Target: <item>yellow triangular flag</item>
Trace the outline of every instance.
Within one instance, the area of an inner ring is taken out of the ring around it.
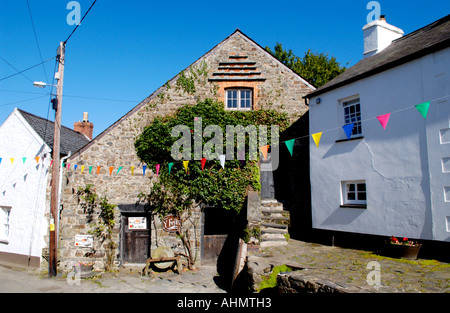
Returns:
[[[188,161],[183,161],[183,164],[186,172],[187,172],[188,166],[189,161],[187,160]]]
[[[14,158],[10,158],[11,162],[12,165],[14,161]]]
[[[265,145],[267,146],[261,146],[260,149],[263,155],[265,161],[266,159],[267,161],[267,156],[269,145]]]
[[[83,173],[85,166],[83,164],[81,167],[81,175]]]
[[[322,132],[317,133],[313,134],[312,133],[312,137],[317,147],[319,147],[319,143],[321,138]]]
[[[131,167],[131,171],[133,177],[134,175],[134,168],[136,167],[132,166]]]

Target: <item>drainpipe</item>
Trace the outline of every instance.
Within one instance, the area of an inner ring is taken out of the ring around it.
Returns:
[[[57,222],[56,220],[57,227],[57,231],[56,238],[58,239],[59,237],[59,228],[60,210],[61,196],[62,186],[63,166],[64,161],[68,159],[71,155],[71,151],[69,151],[68,155],[60,159],[60,170],[59,185],[58,198],[58,202],[57,209],[58,207],[57,216]],[[56,240],[56,242],[58,242],[58,240]],[[56,248],[57,246],[57,244],[56,243]]]

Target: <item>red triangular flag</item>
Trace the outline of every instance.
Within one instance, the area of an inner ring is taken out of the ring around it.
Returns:
[[[98,175],[101,168],[101,166],[97,167],[97,175]]]
[[[202,158],[201,161],[201,168],[203,172],[203,170],[206,162],[206,158]]]
[[[109,172],[111,177],[111,175],[113,170],[113,166],[111,166],[110,168],[109,166]]]
[[[377,116],[377,118],[381,124],[384,130],[385,129],[386,129],[387,124],[389,120],[390,114],[391,113],[388,113],[383,115]]]

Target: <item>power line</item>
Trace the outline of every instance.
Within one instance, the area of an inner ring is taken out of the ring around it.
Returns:
[[[39,54],[41,62],[44,62],[43,61],[43,60],[41,52],[40,47],[37,36],[33,20],[31,9],[29,4],[29,0],[27,0],[27,4],[30,17],[33,30]],[[42,63],[42,65],[44,72],[46,80],[47,82],[48,80],[48,76],[45,67]]]
[[[70,38],[78,28],[80,26],[84,19],[87,15],[91,9],[97,1],[98,0],[94,0],[94,1],[89,8],[80,21],[80,22],[74,29],[70,34],[66,40],[64,42],[64,46]]]
[[[20,74],[29,80],[33,82],[30,78],[26,77],[23,73],[40,65],[45,63],[57,57],[55,56],[45,61],[39,63],[35,65],[20,71],[16,69],[8,62],[3,58],[1,56],[0,58],[14,69],[18,72],[17,73],[1,78],[0,81],[2,81],[10,78]]]

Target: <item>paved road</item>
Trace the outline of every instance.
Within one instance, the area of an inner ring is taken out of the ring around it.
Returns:
[[[217,274],[215,266],[203,266],[199,271],[187,271],[183,272],[179,275],[173,272],[161,273],[152,273],[151,276],[143,277],[137,273],[129,270],[122,270],[115,274],[109,273],[105,273],[99,277],[94,277],[89,279],[71,280],[64,277],[48,278],[45,274],[41,274],[36,270],[23,269],[15,267],[5,266],[0,266],[0,293],[7,293],[12,292],[17,293],[224,293],[225,291],[219,288],[215,283],[214,278]]]

